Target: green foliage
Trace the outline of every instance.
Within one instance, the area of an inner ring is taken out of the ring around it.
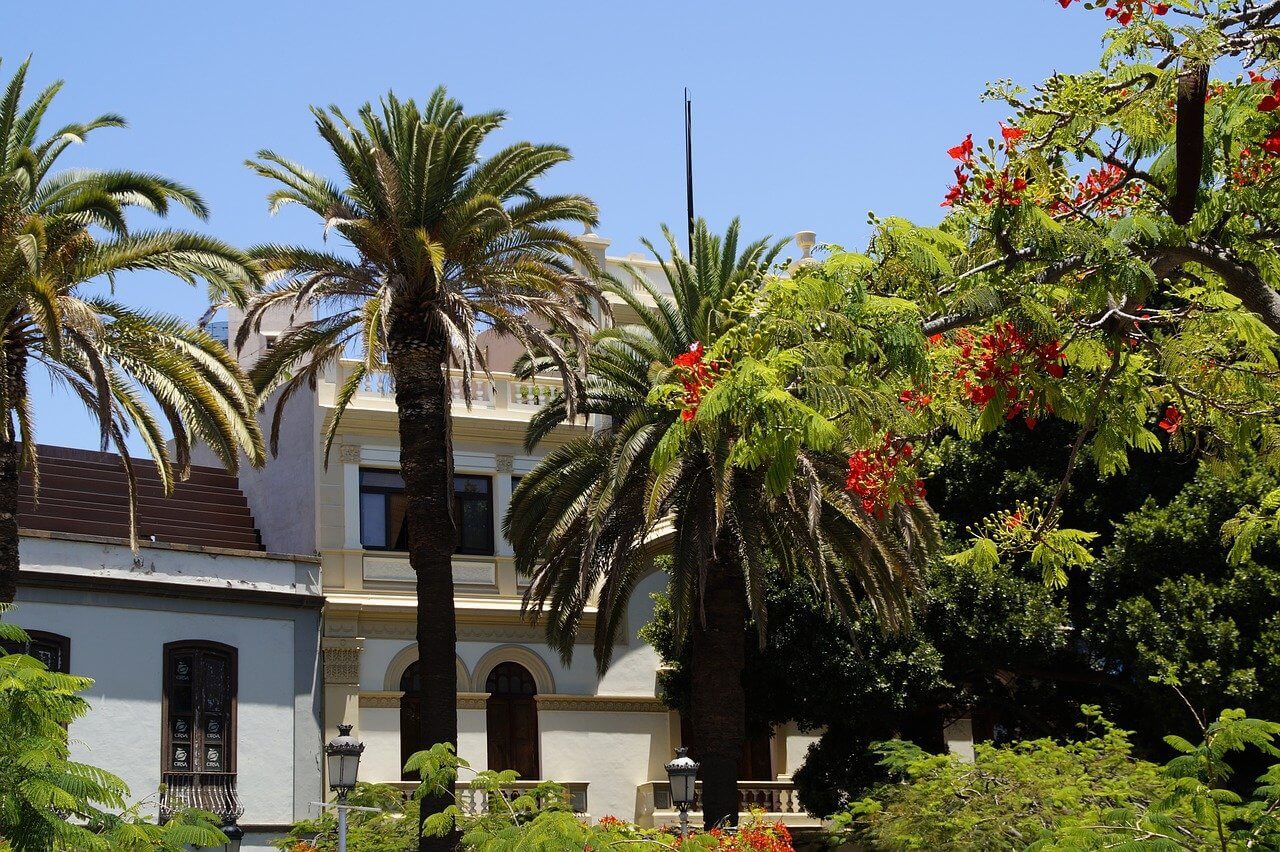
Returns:
[[[203,219],[209,213],[197,193],[163,177],[136,171],[55,170],[63,153],[100,129],[125,126],[123,118],[109,113],[87,122],[69,124],[42,137],[42,122],[62,83],[54,83],[23,105],[28,62],[24,62],[10,79],[0,101],[0,316],[6,317],[0,331],[6,365],[0,387],[0,442],[21,442],[26,463],[34,467],[36,440],[28,383],[31,370],[42,364],[55,385],[67,390],[97,419],[103,448],[113,444],[122,455],[131,484],[133,478],[124,436],[133,429],[155,461],[166,490],[187,471],[192,442],[206,443],[230,471],[236,471],[243,452],[254,465],[263,461],[262,440],[256,417],[256,397],[230,352],[207,334],[171,316],[129,308],[92,290],[129,270],[157,270],[190,284],[206,281],[212,304],[231,302],[242,306],[262,280],[249,257],[216,239],[177,230],[131,231],[127,219],[131,208],[163,217],[176,205]]]
[[[1276,606],[1276,589],[1280,587],[1280,550],[1274,538],[1259,537],[1247,558],[1232,561],[1230,545],[1222,540],[1221,528],[1247,506],[1261,502],[1276,486],[1276,478],[1262,471],[1225,477],[1203,467],[1192,481],[1164,506],[1151,502],[1118,523],[1114,539],[1088,580],[1087,608],[1080,614],[1085,636],[1101,666],[1116,672],[1133,705],[1125,725],[1140,725],[1145,737],[1154,731],[1185,730],[1184,713],[1148,685],[1149,678],[1173,675],[1200,716],[1209,715],[1224,703],[1244,707],[1252,716],[1280,718],[1280,619]]]
[[[571,809],[567,789],[549,780],[517,791],[515,771],[476,771],[468,784],[469,792],[441,813],[430,815],[424,824],[424,832],[445,835],[457,828],[461,834],[460,849],[470,852],[560,852],[571,849],[612,850],[639,852],[673,852],[677,849],[706,850],[738,850],[742,852],[792,852],[786,828],[764,824],[756,815],[743,824],[735,841],[714,833],[693,832],[682,844],[669,828],[645,829],[609,816],[593,824],[581,820]],[[419,801],[425,795],[453,789],[459,773],[470,769],[468,763],[457,756],[451,744],[439,744],[409,757],[405,771],[419,773],[421,784],[408,799],[392,785],[359,784],[348,798],[350,804],[377,810],[348,812],[348,849],[352,852],[406,852],[417,848]],[[328,809],[318,819],[296,822],[288,836],[273,844],[284,852],[334,852],[337,848],[337,819]]]
[[[1128,735],[1101,717],[1096,706],[1083,708],[1091,724],[1088,737],[1065,743],[1050,739],[1024,741],[1005,746],[978,745],[972,764],[950,755],[930,755],[907,743],[884,743],[877,747],[883,763],[900,781],[882,785],[837,816],[833,834],[836,842],[859,839],[874,849],[998,849],[1071,850],[1094,849],[1223,849],[1274,848],[1280,841],[1280,824],[1274,815],[1280,806],[1279,763],[1267,771],[1254,795],[1246,800],[1221,786],[1230,752],[1252,747],[1272,757],[1280,754],[1272,744],[1280,725],[1246,717],[1242,711],[1228,711],[1206,729],[1199,745],[1171,736],[1170,742],[1180,754],[1163,767],[1134,757]]]
[[[342,186],[270,149],[246,164],[276,186],[267,197],[272,212],[296,204],[315,215],[327,235],[332,230],[356,250],[358,258],[303,247],[264,244],[250,251],[272,283],[249,306],[238,347],[272,310],[310,309],[312,320],[295,324],[253,368],[252,379],[263,397],[280,388],[271,437],[273,451],[278,445],[280,417],[285,402],[344,357],[356,356],[323,436],[326,458],[346,408],[364,380],[432,358],[436,366],[457,365],[468,405],[474,374],[489,372],[477,335],[488,327],[510,335],[525,348],[541,352],[564,377],[567,391],[577,390],[595,308],[609,312],[595,280],[600,271],[592,254],[565,226],[595,225],[596,205],[584,196],[540,193],[537,183],[571,155],[564,146],[517,142],[483,157],[480,150],[507,119],[502,112],[469,113],[440,86],[422,104],[387,93],[377,106],[366,102],[352,118],[336,107],[311,109],[316,128],[347,182]],[[579,394],[567,394],[571,409]]]
[[[885,623],[897,626],[907,613],[907,594],[916,584],[920,556],[936,543],[932,515],[922,506],[897,505],[882,519],[863,510],[843,488],[847,458],[844,438],[824,413],[833,405],[865,403],[889,413],[887,383],[874,392],[846,391],[822,377],[843,371],[839,345],[810,333],[815,314],[830,313],[832,336],[875,342],[871,327],[915,322],[887,299],[869,308],[838,267],[814,267],[787,280],[766,275],[781,246],[761,240],[740,247],[736,220],[722,238],[698,223],[692,262],[668,232],[669,258],[654,252],[673,295],[655,292],[636,271],[635,289],[648,290],[650,305],[624,285],[612,290],[637,315],[638,323],[600,330],[588,368],[584,413],[609,417],[612,426],[555,448],[520,482],[504,521],[504,532],[515,547],[517,569],[532,576],[528,599],[546,620],[548,640],[567,659],[573,651],[583,609],[592,599],[598,603],[595,650],[598,667],[607,666],[635,584],[651,567],[654,554],[643,543],[666,540],[676,634],[688,637],[713,556],[738,563],[761,636],[767,628],[762,591],[773,566],[801,577],[847,613],[861,596],[874,600]],[[690,372],[676,360],[697,354],[705,346],[706,389],[695,406],[687,397]],[[532,447],[570,414],[561,402],[536,414],[526,440]],[[803,380],[811,389],[802,400],[781,387]],[[720,359],[735,365],[720,381],[709,380]],[[766,292],[770,303],[754,310]]]
[[[0,649],[0,850],[19,852],[148,852],[184,852],[191,846],[218,846],[227,840],[217,828],[214,815],[193,811],[179,815],[159,826],[141,817],[142,803],[126,807],[129,791],[122,779],[98,767],[69,759],[68,726],[89,711],[88,705],[79,694],[91,685],[91,679],[49,671],[38,659],[22,654],[6,654]],[[0,639],[21,642],[28,638],[17,626],[0,621]]]

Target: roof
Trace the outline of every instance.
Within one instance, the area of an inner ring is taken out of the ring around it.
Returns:
[[[117,454],[43,445],[38,447],[40,485],[38,504],[33,491],[30,469],[22,472],[19,496],[19,527],[75,535],[128,538],[128,488],[120,458]],[[153,461],[134,458],[134,469],[138,484],[137,532],[140,541],[259,551],[264,550],[250,510],[236,478],[218,467],[193,466],[190,478],[176,484],[172,495],[166,498]]]

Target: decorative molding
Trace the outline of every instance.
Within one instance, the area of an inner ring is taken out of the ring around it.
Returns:
[[[658,698],[642,696],[595,696],[560,694],[541,695],[536,696],[538,711],[612,712],[647,713],[669,713],[669,708]]]
[[[540,695],[552,694],[556,693],[555,682],[549,666],[541,656],[526,646],[517,644],[506,644],[491,649],[477,662],[474,668],[473,682],[477,688],[484,689],[489,673],[501,663],[510,662],[518,663],[528,670],[535,680],[537,690]]]
[[[487,706],[487,701],[489,697],[488,693],[459,693],[457,701],[457,706],[459,710],[485,710]]]
[[[365,580],[381,582],[413,583],[416,578],[407,556],[372,556],[366,555],[363,560],[362,574]],[[470,560],[464,558],[453,560],[453,579],[456,584],[471,586],[482,586],[488,588],[496,588],[496,564],[491,561]]]
[[[342,464],[359,464],[361,460],[361,449],[359,445],[344,444],[339,447],[339,458]]]
[[[507,454],[497,454],[495,458],[496,471],[499,473],[511,474],[514,470],[514,456]]]
[[[382,691],[380,692],[363,692],[359,694],[359,708],[388,708],[399,709],[403,693],[399,691]]]
[[[410,665],[419,659],[417,643],[402,648],[392,659],[388,665],[384,678],[384,691],[389,692],[398,691],[404,673]],[[456,688],[460,693],[469,692],[471,688],[470,676],[467,667],[460,657],[455,656],[456,681]]]
[[[359,636],[358,629],[358,618],[344,618],[326,614],[325,621],[325,633],[326,637],[353,638]]]
[[[459,621],[456,626],[458,641],[545,644],[545,632],[542,626],[516,620],[506,624],[478,622]],[[359,635],[369,638],[390,639],[412,639],[416,637],[416,626],[410,615],[403,620],[360,618]],[[576,644],[591,644],[593,640],[590,632],[579,631]]]
[[[334,638],[325,638],[322,643],[324,683],[328,685],[359,685],[359,662],[362,645],[362,639]]]
[[[599,712],[654,713],[667,713],[670,709],[657,698],[620,696],[554,695],[537,695],[536,700],[538,711]],[[399,709],[403,695],[403,691],[393,690],[359,693],[359,704],[360,708],[385,709]],[[459,692],[457,702],[458,710],[485,710],[489,694],[482,692]]]

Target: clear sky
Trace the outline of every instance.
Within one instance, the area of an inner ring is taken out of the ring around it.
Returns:
[[[587,194],[601,206],[600,234],[611,239],[610,255],[639,250],[642,235],[657,239],[659,223],[681,224],[684,206],[681,88],[693,93],[697,212],[718,227],[740,214],[748,236],[817,230],[819,240],[859,248],[867,237],[867,211],[935,223],[952,170],[944,150],[972,130],[980,139],[993,133],[1003,110],[979,99],[986,81],[1007,77],[1030,85],[1056,70],[1081,71],[1097,64],[1103,17],[1078,7],[1065,12],[1054,0],[916,0],[781,3],[737,2],[436,2],[432,0],[219,0],[211,2],[69,0],[56,4],[6,2],[0,8],[0,78],[31,53],[33,83],[66,80],[48,126],[112,111],[127,116],[129,129],[101,131],[63,161],[77,166],[133,168],[158,172],[197,188],[213,208],[207,224],[176,214],[169,223],[204,230],[236,244],[319,241],[319,225],[299,210],[268,218],[264,197],[269,185],[243,167],[243,160],[265,146],[332,175],[306,107],[333,103],[351,111],[388,90],[421,99],[441,82],[471,110],[504,109],[510,118],[495,140],[557,142],[569,146],[576,159],[554,171],[544,188]],[[37,406],[38,437],[44,443],[95,447],[97,430],[76,402],[41,388]],[[195,319],[204,311],[204,292],[149,274],[122,281],[117,292],[125,301]]]

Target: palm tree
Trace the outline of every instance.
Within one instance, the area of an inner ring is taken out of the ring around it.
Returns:
[[[604,329],[597,333],[581,413],[602,416],[611,426],[552,450],[520,483],[504,520],[504,532],[515,546],[517,570],[532,576],[525,607],[546,620],[547,638],[567,662],[586,605],[597,605],[594,653],[599,670],[606,670],[635,585],[652,569],[657,542],[668,539],[670,594],[677,633],[688,637],[692,654],[692,726],[702,768],[704,817],[707,827],[738,819],[737,773],[745,735],[744,634],[749,612],[764,635],[763,572],[771,565],[805,577],[848,613],[858,595],[866,595],[891,623],[906,613],[906,593],[916,582],[915,558],[932,538],[932,525],[924,508],[900,508],[893,519],[908,535],[866,514],[842,488],[848,456],[800,452],[794,477],[781,489],[766,487],[765,464],[751,470],[728,464],[732,438],[708,445],[694,432],[674,458],[665,458],[671,432],[682,427],[680,413],[654,399],[652,390],[668,381],[673,361],[697,343],[709,345],[730,327],[727,307],[742,291],[756,288],[783,245],[760,240],[738,251],[739,222],[733,221],[722,240],[697,223],[693,262],[682,256],[676,240],[666,231],[670,260],[646,244],[661,264],[673,297],[658,293],[637,271],[631,273],[652,304],[624,285],[611,288],[638,315],[639,325]],[[530,425],[525,444],[532,449],[569,411],[553,405],[539,412]]]
[[[608,311],[595,281],[596,261],[561,224],[594,224],[597,207],[583,196],[539,194],[534,183],[570,155],[565,147],[519,142],[482,159],[478,149],[506,117],[500,112],[469,115],[439,87],[422,107],[387,94],[378,110],[366,103],[352,122],[338,108],[312,110],[318,130],[342,169],[345,189],[269,150],[248,165],[281,186],[268,196],[272,211],[290,203],[305,206],[354,249],[354,256],[267,244],[252,251],[274,282],[252,303],[241,335],[247,335],[274,306],[314,305],[317,318],[287,331],[250,374],[263,396],[279,390],[271,441],[274,452],[283,402],[341,356],[359,346],[364,357],[340,391],[323,439],[326,460],[342,414],[367,374],[386,369],[394,382],[399,421],[401,468],[406,487],[409,558],[417,579],[417,634],[421,676],[422,742],[456,744],[455,622],[451,563],[457,536],[452,504],[451,393],[446,367],[455,365],[469,394],[473,372],[487,369],[475,340],[483,328],[499,329],[550,358],[562,374],[570,407],[580,395],[582,380],[574,365],[585,364],[594,307]],[[423,819],[449,805],[451,790],[440,790],[423,800]],[[423,839],[423,847],[448,848],[448,838]]]
[[[42,138],[40,124],[62,83],[51,84],[24,106],[21,101],[29,63],[24,62],[8,83],[0,103],[0,414],[0,603],[13,601],[19,565],[17,511],[20,466],[36,468],[36,445],[28,375],[34,363],[84,404],[99,423],[103,451],[114,444],[127,474],[132,519],[135,487],[125,439],[134,429],[154,459],[166,490],[189,473],[191,442],[206,442],[233,473],[241,450],[257,465],[265,456],[255,415],[256,397],[227,349],[205,333],[173,317],[135,310],[91,290],[90,285],[129,270],[161,270],[189,283],[205,280],[212,301],[243,304],[260,281],[248,257],[217,240],[181,231],[132,232],[125,217],[131,207],[164,216],[174,203],[204,219],[208,210],[195,192],[164,178],[135,171],[53,170],[62,153],[98,129],[125,126],[123,118],[108,113],[84,124],[70,124]],[[173,451],[166,448],[165,424],[173,434]]]

